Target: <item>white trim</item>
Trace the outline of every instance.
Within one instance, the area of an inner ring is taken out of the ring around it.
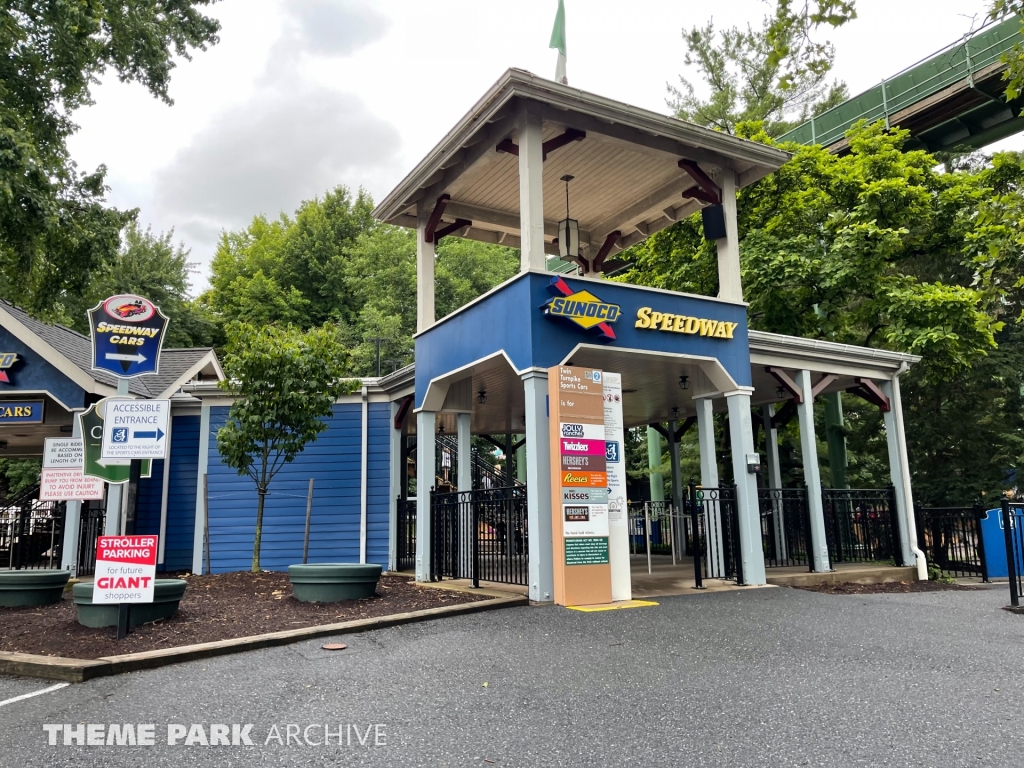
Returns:
[[[367,388],[364,384],[362,391],[361,422],[361,466],[360,489],[360,563],[366,563],[367,537],[367,496],[368,474],[368,411]]]
[[[398,532],[397,509],[397,500],[401,492],[401,484],[404,478],[405,469],[401,462],[403,433],[401,429],[394,429],[394,421],[398,412],[399,404],[396,400],[390,403],[389,414],[389,488],[389,542],[387,571],[397,571],[397,542]]]
[[[204,506],[203,477],[208,473],[208,468],[210,433],[210,418],[211,402],[203,401],[201,412],[199,442],[199,452],[197,468],[197,482],[195,512],[194,517],[195,521],[192,566],[192,572],[197,575],[203,575],[205,517],[206,511]]]
[[[214,351],[211,349],[183,374],[164,390],[154,399],[166,399],[176,392],[184,384],[192,380],[192,378],[210,364],[213,364],[218,376],[218,380],[224,380],[225,376]],[[165,353],[171,350],[164,350]]]
[[[715,397],[726,391],[732,393],[748,390],[753,393],[753,387],[743,387],[736,384],[735,380],[721,362],[719,358],[683,353],[668,352],[627,347],[615,347],[585,343],[579,343],[567,355],[562,358],[561,364],[563,365],[582,350],[602,352],[606,351],[671,359],[676,361],[695,362],[704,374],[708,375],[701,364],[705,363],[709,364],[721,373],[730,386],[729,390],[720,390],[712,393]],[[697,400],[697,394],[692,398]]]
[[[158,545],[158,565],[163,565],[165,558],[165,551],[169,490],[170,463],[172,456],[171,446],[173,427],[173,417],[169,416],[166,434],[166,454],[163,460],[163,470],[161,504]]]
[[[471,371],[476,366],[499,357],[503,357],[508,365],[514,373],[521,374],[505,351],[501,349],[484,357],[465,364],[457,368],[440,375],[430,380],[424,394],[423,405],[414,408],[413,413],[418,413],[424,410],[429,410],[435,414],[441,412],[447,391],[447,385],[439,398],[439,402],[432,409],[428,403],[428,397],[435,396],[432,392],[433,387],[443,384],[450,384],[465,377],[465,371]]]

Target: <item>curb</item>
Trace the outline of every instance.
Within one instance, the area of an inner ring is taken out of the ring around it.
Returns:
[[[92,660],[8,652],[0,652],[0,674],[23,676],[77,683],[95,678],[160,667],[189,661],[266,648],[275,647],[324,636],[368,631],[452,616],[470,614],[502,608],[530,605],[527,597],[515,596],[389,615],[218,641],[100,658]]]

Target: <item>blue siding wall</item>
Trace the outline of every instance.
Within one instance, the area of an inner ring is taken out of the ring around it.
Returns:
[[[266,570],[285,570],[288,565],[301,562],[308,482],[311,477],[315,480],[309,551],[309,562],[358,562],[360,529],[361,403],[337,404],[326,430],[290,464],[285,465],[272,482],[265,506],[260,564]],[[225,465],[216,448],[215,433],[226,422],[228,407],[211,408],[211,435],[208,470],[212,572],[216,573],[250,569],[255,528],[256,495],[253,481]],[[368,408],[367,517],[367,561],[387,566],[390,481],[390,406],[386,403],[373,403]]]
[[[164,465],[164,460],[154,460],[152,464],[151,478],[140,478],[139,483],[136,510],[136,535],[159,535]]]
[[[168,501],[168,514],[163,571],[191,571],[194,538],[199,448],[200,417],[196,415],[174,416],[171,437],[170,470]]]

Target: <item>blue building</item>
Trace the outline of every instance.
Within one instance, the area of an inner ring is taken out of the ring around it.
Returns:
[[[670,533],[681,554],[700,548],[706,576],[763,585],[767,568],[798,565],[817,572],[854,559],[883,559],[927,573],[916,539],[899,379],[918,359],[914,355],[751,331],[742,295],[735,192],[771,173],[787,160],[788,154],[510,69],[374,211],[378,220],[417,230],[416,364],[379,379],[363,379],[359,392],[338,399],[326,431],[274,479],[265,512],[261,564],[276,570],[301,560],[310,480],[313,484],[309,561],[370,562],[413,571],[418,580],[475,575],[526,586],[535,602],[552,600],[552,504],[548,371],[567,364],[622,374],[624,427],[658,425],[675,456],[686,429],[697,428],[704,505],[684,521],[683,478],[673,477],[676,528]],[[161,533],[160,564],[166,571],[221,572],[250,567],[257,500],[253,484],[223,464],[215,439],[232,403],[211,350],[165,350],[159,375],[132,380],[132,395],[172,400],[171,454],[139,482],[134,523],[137,533]],[[40,455],[43,437],[71,433],[72,413],[115,391],[112,379],[89,370],[89,340],[70,330],[44,325],[8,305],[0,307],[0,353],[16,353],[21,363],[0,386],[0,405],[39,398],[47,403],[43,422],[30,425],[0,420],[0,456]],[[815,398],[834,391],[862,398],[882,410],[891,472],[890,488],[860,490],[821,488],[813,412]],[[609,281],[618,253],[696,211],[702,213],[706,237],[718,244],[718,295],[697,296]],[[436,242],[455,235],[520,248],[521,273],[447,317],[435,317],[433,268]],[[777,432],[791,418],[800,424],[805,487],[782,489]],[[81,572],[94,508],[67,504],[62,564]],[[472,436],[504,436],[504,470],[473,457]],[[124,530],[125,510],[104,509],[104,530]],[[726,434],[717,435],[715,414],[728,414]],[[508,471],[513,451],[523,472],[516,479]]]

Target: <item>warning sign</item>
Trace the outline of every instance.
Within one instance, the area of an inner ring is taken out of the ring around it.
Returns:
[[[40,501],[78,501],[103,499],[104,494],[104,484],[102,480],[83,476],[84,450],[83,440],[74,438],[66,439],[46,438],[40,480]]]
[[[115,604],[152,603],[154,599],[154,586],[158,546],[158,536],[98,536],[94,586],[92,604]]]

